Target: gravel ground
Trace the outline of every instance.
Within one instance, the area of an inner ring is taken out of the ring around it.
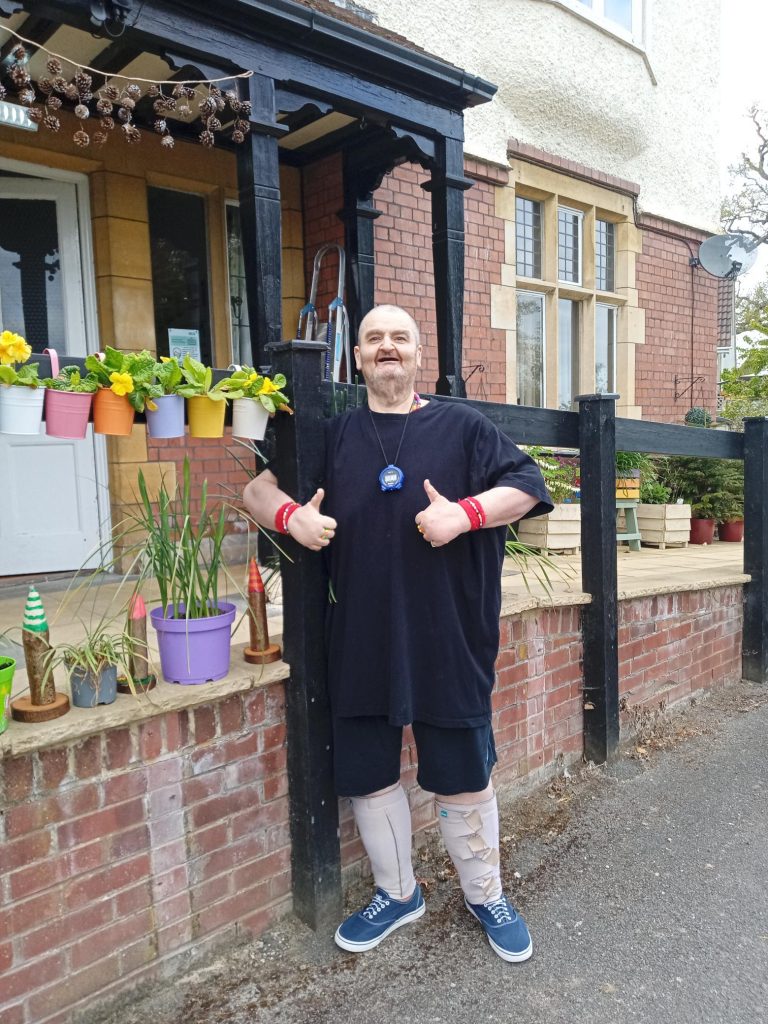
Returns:
[[[502,859],[506,883],[529,924],[534,940],[534,958],[524,965],[505,964],[491,951],[477,924],[464,909],[453,871],[435,835],[417,851],[417,873],[425,887],[428,914],[366,955],[346,954],[290,917],[261,938],[211,958],[192,973],[82,1018],[92,1024],[321,1024],[342,1021],[352,1024],[512,1024],[619,1024],[652,1021],[656,1024],[757,1024],[768,1021],[768,844],[768,772],[765,737],[768,733],[768,689],[740,683],[680,712],[632,715],[635,737],[619,760],[606,768],[577,768],[524,799],[507,800],[502,809]],[[350,910],[368,900],[371,889],[360,882],[348,895]]]

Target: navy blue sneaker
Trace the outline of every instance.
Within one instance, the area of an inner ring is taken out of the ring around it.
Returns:
[[[531,938],[525,923],[505,896],[484,904],[471,904],[465,899],[465,904],[470,912],[483,926],[491,946],[502,959],[509,962],[523,962],[531,957],[533,950]]]
[[[421,888],[417,885],[411,898],[405,902],[394,900],[384,889],[378,888],[370,904],[362,910],[349,917],[340,925],[335,934],[335,942],[343,949],[354,952],[362,952],[373,948],[394,930],[419,918],[425,913],[425,904]]]

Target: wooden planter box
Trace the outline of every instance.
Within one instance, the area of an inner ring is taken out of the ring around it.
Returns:
[[[686,504],[669,504],[665,505],[639,503],[637,509],[638,526],[642,537],[642,543],[665,549],[667,545],[687,546],[690,537],[691,507]]]
[[[626,476],[616,476],[616,500],[639,500],[640,490],[640,474],[639,470],[626,471]]]
[[[552,513],[546,515],[521,521],[516,528],[519,540],[531,547],[544,551],[560,552],[580,550],[581,534],[580,529],[581,513],[579,504],[556,504]]]

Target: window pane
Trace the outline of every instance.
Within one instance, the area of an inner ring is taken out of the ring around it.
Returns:
[[[516,256],[517,274],[524,277],[541,278],[541,203],[521,197],[516,197]]]
[[[157,351],[159,355],[169,355],[169,330],[187,331],[187,340],[197,338],[199,342],[200,359],[209,366],[212,361],[209,296],[208,249],[204,200],[201,196],[165,189],[150,187],[148,191],[149,221]]]
[[[579,303],[561,298],[558,305],[558,408],[569,411],[573,406],[573,400],[578,391],[579,369]]]
[[[633,0],[605,0],[604,10],[606,19],[615,23],[630,32],[632,31],[632,12]],[[639,4],[639,0],[634,1]]]
[[[518,404],[540,407],[544,405],[544,296],[517,291],[517,384]]]
[[[616,307],[597,303],[596,310],[595,374],[595,387],[597,393],[613,393],[616,389],[615,360],[616,346],[617,315],[618,311]]]
[[[580,283],[581,277],[580,255],[581,235],[581,217],[580,213],[563,208],[558,208],[558,276],[561,281]]]
[[[243,256],[239,207],[233,204],[226,205],[229,292],[230,298],[230,318],[232,342],[232,358],[235,363],[240,364],[253,365]]]
[[[615,276],[614,272],[615,260],[615,224],[597,219],[596,224],[596,249],[595,253],[596,265],[596,287],[600,290],[606,290],[613,291],[615,286]]]

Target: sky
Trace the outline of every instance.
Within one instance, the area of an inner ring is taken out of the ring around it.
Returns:
[[[764,0],[722,0],[721,71],[721,164],[723,189],[728,189],[728,165],[737,162],[741,153],[754,148],[755,133],[747,112],[754,102],[768,110],[768,69],[765,58],[765,42],[768,37],[768,3]],[[748,290],[768,276],[768,245],[763,245],[755,266],[742,279],[740,290]]]

